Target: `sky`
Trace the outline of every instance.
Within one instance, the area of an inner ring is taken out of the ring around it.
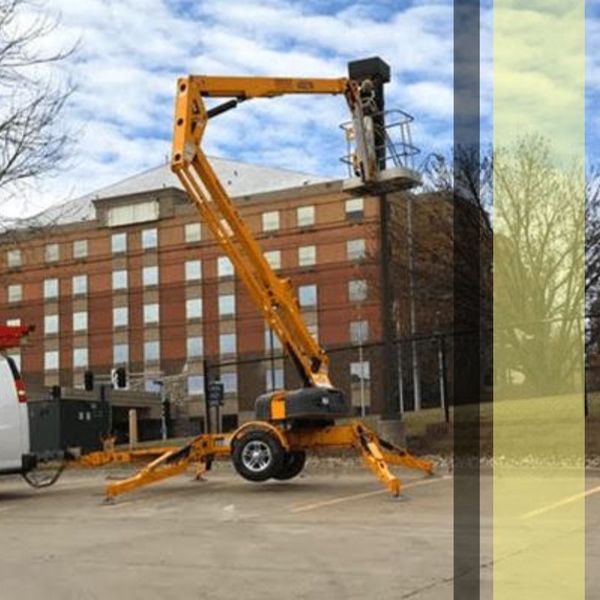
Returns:
[[[423,161],[430,152],[448,152],[452,144],[453,86],[453,16],[451,1],[381,0],[368,2],[297,0],[53,0],[48,5],[61,20],[61,25],[45,43],[50,48],[67,47],[78,40],[78,50],[62,67],[60,76],[69,76],[78,88],[65,109],[64,118],[77,137],[68,166],[58,176],[21,191],[19,204],[0,201],[0,216],[30,215],[50,205],[76,197],[165,162],[169,154],[176,77],[187,74],[268,75],[330,77],[346,76],[348,61],[378,54],[392,66],[392,82],[385,87],[387,108],[402,108],[414,116],[413,138]],[[343,98],[306,96],[250,101],[210,122],[202,147],[210,155],[341,178],[346,173],[339,158],[345,151],[345,143],[338,125],[349,117]],[[491,11],[485,8],[482,15],[482,109],[485,141],[491,139]],[[590,75],[600,90],[600,64],[595,63]],[[600,18],[590,26],[600,35]]]

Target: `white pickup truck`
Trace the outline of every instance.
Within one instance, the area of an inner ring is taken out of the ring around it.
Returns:
[[[25,473],[35,468],[36,464],[36,457],[30,452],[29,421],[26,392],[17,366],[13,358],[0,351],[0,475]]]

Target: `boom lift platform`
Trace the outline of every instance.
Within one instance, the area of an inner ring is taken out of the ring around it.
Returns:
[[[351,121],[343,126],[350,151],[344,159],[354,175],[346,186],[347,193],[378,194],[409,188],[419,183],[419,178],[408,162],[414,152],[406,118],[401,119],[403,141],[400,152],[393,145],[375,94],[389,78],[389,67],[379,59],[366,59],[376,63],[375,73],[380,80],[341,78],[337,79],[195,76],[182,77],[177,82],[172,160],[171,165],[200,216],[231,261],[257,307],[292,359],[302,379],[303,387],[297,390],[277,390],[260,396],[256,402],[256,420],[244,424],[231,434],[202,434],[180,448],[120,452],[109,444],[104,450],[81,457],[78,463],[87,466],[99,466],[113,462],[123,463],[150,456],[156,457],[132,477],[107,484],[107,499],[184,472],[195,463],[198,476],[208,469],[215,457],[230,456],[238,473],[249,481],[288,480],[302,472],[308,450],[330,448],[352,449],[359,452],[364,462],[395,497],[400,493],[400,480],[389,471],[389,465],[398,465],[432,474],[432,463],[411,456],[406,450],[388,443],[359,421],[336,425],[334,420],[349,416],[350,411],[344,393],[332,385],[328,373],[329,360],[325,351],[311,335],[304,321],[290,280],[276,275],[264,257],[259,245],[242,219],[201,148],[201,140],[209,120],[252,98],[271,98],[287,94],[331,94],[344,96],[351,113]],[[205,106],[204,98],[230,98],[226,102],[210,109]],[[385,169],[389,157],[393,163],[392,169]]]

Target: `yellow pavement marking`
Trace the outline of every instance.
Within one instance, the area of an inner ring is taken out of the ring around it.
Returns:
[[[375,491],[343,496],[318,502],[302,505],[292,508],[290,512],[297,513],[306,512],[312,510],[331,506],[350,501],[369,497],[377,495],[390,493],[385,489],[381,489]],[[451,478],[448,474],[444,476],[411,482],[401,487],[401,491],[407,489],[439,482]]]
[[[561,500],[538,509],[533,510],[521,515],[521,519],[528,519],[551,511],[556,509],[600,492],[600,485],[584,492],[567,497]]]

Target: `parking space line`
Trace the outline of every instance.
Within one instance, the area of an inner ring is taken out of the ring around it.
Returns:
[[[290,512],[295,514],[305,512],[338,504],[382,494],[390,493],[385,489],[380,489],[375,491],[367,492],[334,498],[329,500],[302,505],[292,508]],[[402,491],[408,489],[439,482],[452,478],[448,475],[410,482],[402,486]]]
[[[520,519],[527,519],[541,515],[561,507],[572,503],[582,499],[600,492],[600,485],[589,490],[587,490],[578,494],[570,496],[556,502],[543,507],[533,510],[521,515]]]

